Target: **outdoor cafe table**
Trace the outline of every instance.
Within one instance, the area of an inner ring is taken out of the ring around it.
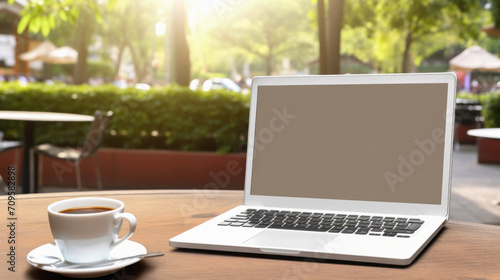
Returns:
[[[23,150],[23,178],[22,182],[23,188],[23,193],[29,193],[31,188],[35,193],[37,190],[36,181],[37,175],[36,177],[37,168],[34,169],[34,178],[30,178],[29,166],[30,164],[30,150],[34,144],[34,138],[35,122],[90,122],[94,120],[93,116],[77,114],[50,112],[24,111],[0,111],[0,120],[7,120],[24,121],[24,135],[23,139],[24,143]]]
[[[167,190],[136,190],[126,191],[79,192],[24,194],[16,195],[15,214],[9,218],[15,218],[15,231],[9,234],[15,238],[15,272],[8,271],[7,255],[11,246],[4,242],[0,243],[1,279],[68,279],[56,274],[40,270],[29,265],[26,260],[27,254],[33,249],[53,241],[49,226],[47,214],[47,206],[52,203],[64,199],[87,196],[99,196],[117,199],[125,202],[125,211],[134,214],[138,221],[137,229],[131,240],[144,245],[148,252],[164,252],[165,256],[145,259],[99,279],[270,279],[440,279],[500,279],[500,227],[496,226],[450,221],[412,264],[404,267],[291,257],[181,249],[176,249],[169,246],[169,239],[213,217],[242,203],[243,191]],[[3,221],[7,224],[7,196],[0,196],[0,203],[3,207]],[[1,230],[3,241],[7,241],[9,233],[4,225]],[[127,228],[125,223],[123,231]]]
[[[477,129],[472,129],[467,131],[468,135],[480,138],[494,139],[495,140],[500,141],[500,128],[479,128]],[[500,205],[500,200],[497,200],[493,201],[494,206],[495,205]]]

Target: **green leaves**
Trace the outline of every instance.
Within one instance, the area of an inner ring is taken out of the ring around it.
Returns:
[[[31,14],[27,14],[27,15],[21,17],[21,19],[17,27],[17,31],[19,34],[23,33],[25,29],[26,29],[31,20]]]
[[[48,36],[50,32],[64,22],[65,23],[74,24],[79,16],[80,9],[90,8],[93,12],[97,21],[101,21],[101,15],[97,4],[99,0],[44,0],[42,1],[28,1],[28,3],[20,13],[21,19],[18,25],[17,32],[20,33],[24,32],[26,29],[33,33],[42,33],[43,36]],[[13,4],[14,0],[9,0],[9,4]],[[115,0],[109,1],[114,3],[117,1]]]
[[[482,113],[485,119],[484,120],[484,124],[486,128],[489,128],[500,127],[500,92],[497,92],[489,94],[488,98],[483,101],[483,109]]]
[[[85,85],[79,86],[32,84],[22,86],[15,83],[0,83],[0,110],[22,110],[64,112],[92,115],[95,110],[112,110],[114,114],[112,124],[104,140],[104,145],[121,148],[162,149],[200,151],[216,151],[220,153],[240,152],[245,143],[248,128],[249,96],[223,90],[208,92],[192,91],[185,87],[175,86],[156,88],[146,91],[129,88],[122,90],[110,85],[95,87]],[[37,123],[36,143],[48,142],[64,146],[77,146],[83,139],[88,124],[75,124]],[[22,122],[0,121],[0,131],[5,131],[8,138],[19,138],[22,134]]]
[[[432,0],[351,0],[346,2],[346,6],[344,10],[344,28],[342,32],[342,53],[354,55],[364,62],[372,65],[383,72],[403,72],[411,70],[406,60],[411,60],[414,66],[418,66],[423,58],[437,51],[469,38],[476,38],[481,29],[481,25],[485,25],[485,15],[489,13],[481,7],[481,1],[471,0],[452,0],[448,1]]]

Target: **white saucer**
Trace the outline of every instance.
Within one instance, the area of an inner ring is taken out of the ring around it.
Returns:
[[[33,266],[42,270],[48,271],[71,277],[80,278],[98,277],[111,274],[127,266],[135,263],[141,260],[141,258],[134,258],[118,261],[105,265],[94,267],[70,268],[66,268],[64,267],[72,264],[65,262],[52,265],[40,265],[32,263],[30,260],[30,255],[51,255],[56,256],[64,260],[57,246],[51,243],[49,243],[36,248],[29,253],[27,257],[28,262]],[[145,247],[137,242],[126,240],[115,248],[110,253],[110,259],[117,258],[121,258],[135,255],[148,253]]]

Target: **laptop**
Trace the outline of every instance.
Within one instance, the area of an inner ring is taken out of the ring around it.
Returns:
[[[452,73],[423,73],[419,74],[386,74],[256,77],[252,83],[245,180],[243,204],[170,239],[170,245],[179,248],[213,250],[400,265],[409,265],[441,229],[449,217],[456,76]]]

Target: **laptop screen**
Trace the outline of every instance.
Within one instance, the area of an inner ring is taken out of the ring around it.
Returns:
[[[414,84],[317,85],[259,85],[258,92],[251,180],[251,195],[391,202],[433,204],[440,204],[443,180],[444,145],[448,85],[444,83]]]

